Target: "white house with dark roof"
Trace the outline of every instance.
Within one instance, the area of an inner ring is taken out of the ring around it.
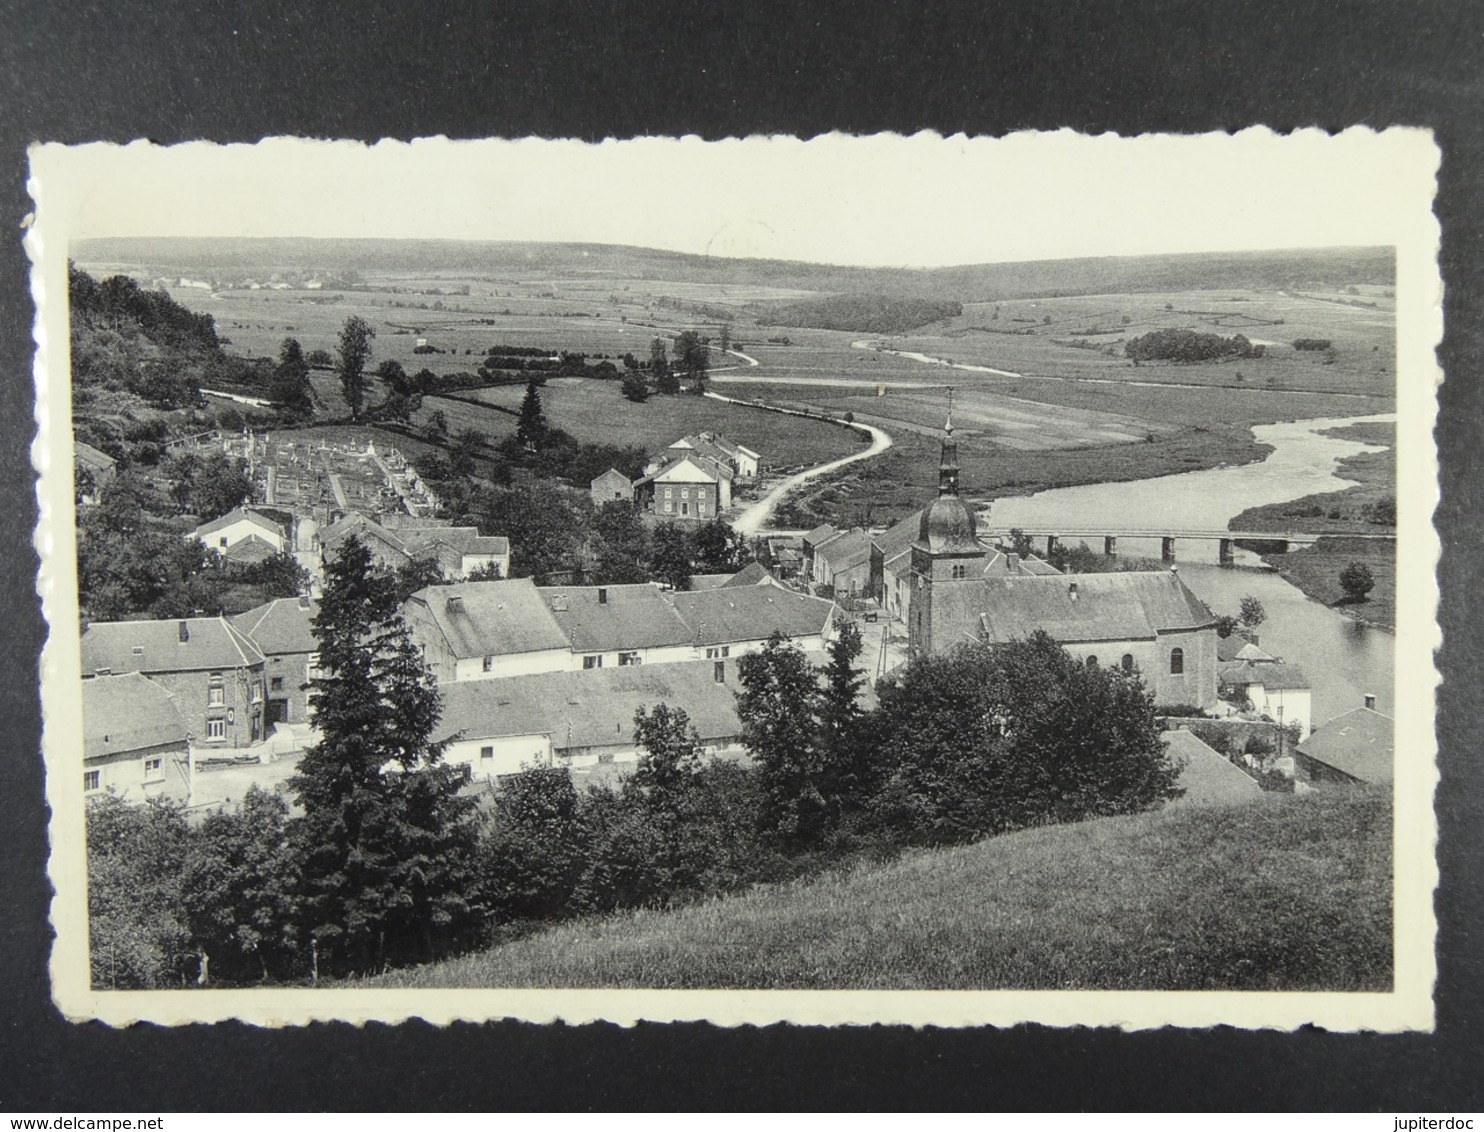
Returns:
[[[541,587],[539,591],[566,637],[577,668],[625,667],[647,663],[670,663],[695,659],[692,630],[656,585],[646,584]]]
[[[90,797],[112,793],[127,802],[140,802],[156,796],[189,801],[192,782],[190,733],[172,695],[162,686],[137,672],[84,679],[82,687],[84,793]]]
[[[736,673],[733,663],[690,662],[647,666],[595,669],[515,677],[492,682],[467,682],[444,686],[442,714],[433,739],[450,741],[444,756],[449,764],[469,767],[472,778],[482,780],[516,773],[529,766],[587,767],[607,763],[631,763],[640,756],[633,722],[637,710],[661,704],[685,710],[709,754],[738,749],[742,728],[735,709]]]
[[[1220,665],[1218,669],[1218,681],[1224,699],[1236,705],[1250,704],[1252,711],[1286,725],[1297,724],[1300,741],[1309,734],[1312,724],[1312,690],[1309,680],[1298,666],[1270,658],[1264,660],[1246,659]]]
[[[501,580],[426,587],[411,596],[402,608],[402,615],[436,681],[453,682],[561,671],[573,667],[571,646],[566,632],[556,620],[547,601],[530,579]]]
[[[250,538],[256,538],[270,545],[275,553],[282,553],[288,545],[288,536],[282,525],[252,509],[238,507],[228,513],[195,528],[188,537],[198,538],[209,548],[222,552],[227,551],[240,541]]]
[[[717,660],[760,649],[775,632],[785,635],[807,652],[821,652],[831,640],[836,606],[832,602],[773,585],[753,585],[694,591],[676,591],[665,595],[690,630],[692,644],[705,659]]]
[[[699,456],[730,470],[737,480],[755,480],[759,474],[761,457],[758,453],[719,434],[709,431],[684,437],[670,445],[660,457],[646,468],[646,474],[654,472],[666,462],[687,455]]]
[[[260,741],[265,735],[265,656],[244,633],[224,618],[191,618],[165,621],[147,620],[91,623],[80,638],[83,678],[141,673],[170,693],[196,748],[243,748]]]

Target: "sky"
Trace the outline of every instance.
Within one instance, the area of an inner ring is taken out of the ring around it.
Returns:
[[[1392,244],[1431,202],[1438,157],[1428,131],[1351,129],[1334,136],[1313,129],[1281,137],[1259,127],[1233,135],[1090,137],[1066,131],[981,139],[932,135],[816,138],[642,139],[595,144],[543,140],[452,142],[445,139],[364,143],[271,139],[255,145],[48,145],[33,150],[32,191],[46,230],[63,239],[109,236],[293,236],[565,241],[624,244],[695,253],[876,266],[923,266],[1109,255]]]

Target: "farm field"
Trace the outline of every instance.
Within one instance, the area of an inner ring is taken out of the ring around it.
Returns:
[[[1391,816],[1388,792],[1359,788],[1298,796],[1265,794],[1231,806],[1170,806],[1158,812],[1020,832],[953,849],[911,852],[896,861],[774,886],[685,908],[579,920],[476,954],[366,980],[381,987],[528,987],[1285,990],[1384,991],[1392,987]]]

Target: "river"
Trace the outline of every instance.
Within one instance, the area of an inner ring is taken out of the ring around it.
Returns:
[[[1255,439],[1274,448],[1262,462],[1135,481],[1050,490],[1030,496],[995,500],[988,511],[988,525],[999,532],[1014,527],[1090,527],[1170,525],[1171,530],[1224,528],[1232,518],[1249,507],[1342,490],[1354,483],[1336,475],[1337,461],[1349,455],[1380,450],[1376,445],[1321,435],[1322,431],[1350,424],[1395,421],[1393,413],[1358,417],[1317,419],[1253,427]],[[1263,648],[1303,668],[1313,690],[1313,718],[1319,723],[1361,704],[1364,693],[1375,693],[1379,711],[1393,711],[1394,636],[1379,629],[1368,628],[1312,600],[1247,552],[1238,551],[1237,567],[1216,566],[1217,543],[1189,540],[1177,543],[1178,567],[1186,583],[1217,613],[1236,613],[1241,596],[1255,595],[1267,609],[1267,620],[1258,630]],[[1120,554],[1159,559],[1159,540],[1120,538]]]

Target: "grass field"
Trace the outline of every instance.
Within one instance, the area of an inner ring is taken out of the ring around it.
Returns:
[[[399,987],[535,987],[1296,990],[1389,990],[1392,982],[1391,811],[1386,793],[1359,790],[1297,796],[1267,795],[1230,807],[1170,807],[1163,812],[1022,832],[951,850],[914,852],[894,862],[772,887],[669,912],[644,912],[572,922],[481,953],[371,979],[373,985]]]

